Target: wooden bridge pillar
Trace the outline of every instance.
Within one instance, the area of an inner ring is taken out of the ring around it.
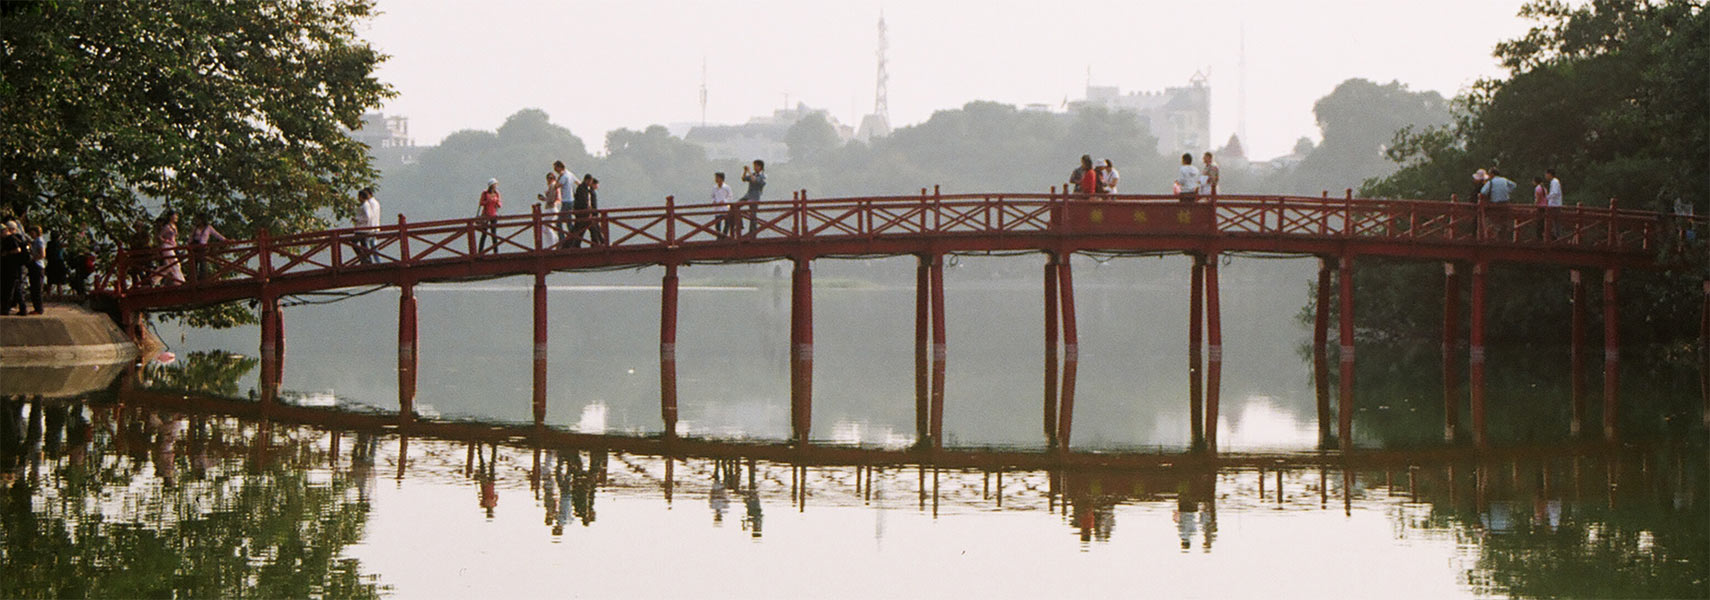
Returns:
[[[1329,316],[1331,311],[1330,296],[1332,288],[1332,269],[1328,258],[1320,257],[1314,317],[1313,356],[1313,366],[1320,445],[1327,445],[1331,434],[1330,426],[1329,373],[1327,350]]]
[[[1585,375],[1584,370],[1585,327],[1587,298],[1586,293],[1586,285],[1579,269],[1570,270],[1570,279],[1572,288],[1571,303],[1570,379],[1571,401],[1570,434],[1576,436],[1582,435],[1586,405],[1584,394]]]
[[[1454,262],[1444,262],[1444,283],[1442,349],[1442,364],[1444,415],[1444,437],[1446,441],[1453,441],[1458,433],[1460,396],[1457,352],[1460,326],[1460,276]]]
[[[1338,403],[1338,437],[1340,446],[1345,449],[1351,448],[1354,398],[1354,381],[1355,351],[1354,328],[1354,257],[1343,255],[1340,259],[1339,292],[1340,381]]]
[[[1488,266],[1486,262],[1480,261],[1473,264],[1470,316],[1469,383],[1471,395],[1471,403],[1470,408],[1472,432],[1476,445],[1483,446],[1487,444],[1486,430],[1485,393],[1485,351],[1484,338],[1486,286]]]
[[[1217,425],[1219,414],[1221,368],[1223,360],[1222,356],[1218,259],[1217,254],[1210,254],[1205,264],[1206,323],[1208,351],[1206,377],[1206,410],[1204,428],[1208,448],[1215,452],[1217,444]]]
[[[274,401],[282,381],[282,363],[285,352],[284,330],[277,296],[265,295],[260,300],[261,319],[260,328],[260,347],[261,363],[260,382],[262,401]]]
[[[930,376],[929,372],[931,339],[931,268],[932,258],[927,255],[917,255],[915,344],[916,440],[925,441],[931,437],[930,409]]]
[[[1059,427],[1058,436],[1059,448],[1066,451],[1069,447],[1072,432],[1075,384],[1078,367],[1078,331],[1071,265],[1072,254],[1066,254],[1061,257],[1057,268],[1059,280],[1061,323],[1064,347],[1062,385],[1058,423]]]
[[[532,406],[535,425],[544,425],[546,413],[548,353],[548,291],[545,272],[534,273],[533,300],[533,374],[532,381],[533,401]]]
[[[796,442],[806,444],[811,436],[813,338],[811,260],[806,257],[799,257],[794,260],[792,283],[791,369],[792,437]]]
[[[1204,432],[1202,363],[1203,325],[1203,305],[1205,257],[1200,254],[1193,254],[1190,275],[1190,297],[1189,350],[1188,360],[1190,381],[1189,390],[1191,443],[1196,448],[1202,446],[1205,439]]]
[[[1706,428],[1710,428],[1710,279],[1702,284],[1703,295],[1701,313],[1699,350],[1701,397],[1703,402],[1702,419]]]
[[[1058,256],[1054,253],[1047,253],[1047,259],[1044,268],[1043,283],[1044,297],[1044,338],[1045,342],[1044,355],[1043,428],[1048,446],[1055,447],[1057,442],[1058,414],[1058,333],[1059,321]]]
[[[930,280],[931,296],[930,300],[932,339],[932,377],[930,399],[930,434],[935,448],[942,447],[943,437],[943,421],[947,350],[947,330],[945,316],[945,294],[943,280],[943,255],[933,255],[930,265]]]
[[[675,437],[678,418],[675,354],[675,349],[678,309],[678,292],[679,286],[678,265],[666,263],[661,292],[661,322],[659,351],[661,386],[661,412],[665,435],[669,437]]]
[[[415,396],[418,347],[417,316],[417,302],[414,292],[415,283],[406,282],[400,285],[398,337],[398,372],[399,412],[406,420],[413,417]]]
[[[1605,439],[1614,440],[1617,435],[1619,400],[1619,321],[1617,292],[1616,288],[1618,273],[1617,269],[1605,269],[1603,289],[1605,340],[1604,385],[1604,407],[1603,422]]]

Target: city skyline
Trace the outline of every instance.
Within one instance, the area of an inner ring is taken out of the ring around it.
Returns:
[[[417,144],[432,145],[458,129],[494,129],[518,109],[541,108],[599,152],[610,129],[700,122],[704,71],[708,124],[739,124],[797,102],[828,111],[845,124],[856,125],[873,110],[878,19],[887,21],[890,123],[899,128],[922,122],[934,113],[980,99],[1022,106],[1041,103],[1055,110],[1085,97],[1087,85],[1145,92],[1185,85],[1195,73],[1207,73],[1211,90],[1211,145],[1220,146],[1240,125],[1241,79],[1246,83],[1244,145],[1256,160],[1287,154],[1300,136],[1318,138],[1311,105],[1345,79],[1360,77],[1455,96],[1480,78],[1503,73],[1490,54],[1495,43],[1522,35],[1531,24],[1515,16],[1521,0],[1449,2],[1430,5],[1376,6],[1341,0],[1303,12],[1297,7],[1229,0],[1202,3],[1195,7],[1093,3],[1088,23],[1110,35],[1087,35],[1050,6],[1028,2],[994,2],[977,11],[938,1],[891,6],[876,2],[800,5],[768,1],[726,4],[649,2],[614,5],[522,0],[489,4],[380,1],[381,15],[359,33],[390,58],[377,72],[400,93],[380,110],[408,117]],[[1245,78],[1239,70],[1245,45]]]

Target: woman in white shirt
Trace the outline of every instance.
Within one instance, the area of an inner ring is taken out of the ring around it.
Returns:
[[[1103,174],[1102,175],[1105,189],[1108,194],[1114,195],[1118,194],[1118,186],[1120,175],[1110,159],[1106,158],[1104,162]]]
[[[558,244],[560,237],[557,227],[558,221],[558,214],[562,205],[562,189],[558,184],[559,176],[555,173],[550,172],[546,174],[547,187],[544,193],[536,195],[541,204],[541,239],[543,248],[555,248]]]

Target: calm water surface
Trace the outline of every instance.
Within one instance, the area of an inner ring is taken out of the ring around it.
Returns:
[[[532,429],[529,282],[510,280],[419,288],[422,330],[418,425],[398,426],[395,291],[386,290],[334,303],[287,308],[286,394],[278,405],[254,401],[256,331],[159,330],[179,359],[123,376],[109,390],[77,398],[4,397],[3,597],[71,596],[739,597],[1704,597],[1710,594],[1710,488],[1696,372],[1637,357],[1624,364],[1621,442],[1568,437],[1568,383],[1561,349],[1492,349],[1491,449],[1443,442],[1442,373],[1435,348],[1361,346],[1354,451],[1321,451],[1310,369],[1299,348],[1309,333],[1296,320],[1311,262],[1239,259],[1224,268],[1225,361],[1218,456],[1190,452],[1187,410],[1185,260],[1075,261],[1081,340],[1072,462],[1046,455],[1040,422],[1042,301],[1035,258],[969,258],[947,271],[949,336],[944,453],[914,453],[913,296],[910,261],[816,262],[814,451],[788,448],[788,272],[771,265],[685,268],[678,350],[682,445],[658,444],[657,270],[552,277],[548,427]]]

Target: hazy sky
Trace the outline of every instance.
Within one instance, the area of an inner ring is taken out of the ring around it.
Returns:
[[[1240,32],[1245,29],[1247,149],[1255,159],[1287,153],[1297,138],[1317,135],[1311,105],[1348,77],[1361,77],[1454,95],[1481,77],[1501,74],[1490,53],[1494,43],[1523,34],[1531,24],[1514,16],[1522,0],[1107,1],[1060,2],[842,1],[747,1],[379,0],[382,12],[363,33],[390,58],[378,72],[400,92],[383,110],[408,117],[417,144],[433,144],[457,129],[494,129],[519,108],[541,108],[600,153],[608,129],[700,121],[699,91],[706,62],[708,123],[739,123],[799,100],[852,124],[874,108],[876,22],[882,10],[889,29],[889,107],[893,126],[921,123],[934,112],[977,100],[1052,106],[1083,97],[1086,82],[1134,91],[1184,85],[1196,71],[1208,71],[1212,92],[1212,136],[1220,146],[1238,127]]]

